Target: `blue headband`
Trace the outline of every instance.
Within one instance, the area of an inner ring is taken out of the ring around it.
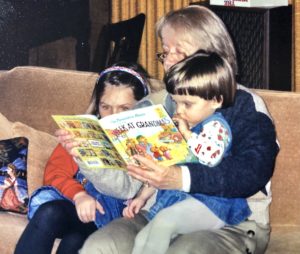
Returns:
[[[112,66],[114,67],[110,67],[104,70],[100,73],[99,78],[100,79],[106,74],[115,71],[119,71],[128,73],[132,75],[138,79],[142,85],[144,89],[144,93],[146,96],[149,92],[148,87],[145,82],[143,78],[142,78],[140,74],[133,70],[129,68],[121,66]]]

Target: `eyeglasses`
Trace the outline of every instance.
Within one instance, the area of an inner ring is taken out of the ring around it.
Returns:
[[[169,53],[163,52],[160,52],[156,53],[156,58],[159,62],[163,63],[168,54]]]
[[[187,55],[185,53],[181,52],[176,52],[172,53],[166,52],[159,52],[157,53],[156,54],[156,58],[159,62],[164,63],[165,59],[167,58],[169,54],[175,55],[175,57],[179,60],[181,60],[187,57]]]

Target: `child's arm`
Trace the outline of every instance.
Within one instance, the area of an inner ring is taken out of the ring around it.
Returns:
[[[199,134],[193,132],[187,142],[190,148],[194,155],[198,158],[200,163],[209,167],[213,167],[220,163],[230,146],[232,138],[230,129],[219,120],[213,120],[204,124],[202,129]]]
[[[140,210],[146,203],[149,198],[155,193],[156,189],[153,187],[144,185],[142,189],[135,198],[131,201],[129,203],[126,208],[124,208],[123,212],[123,216],[127,218],[133,218]]]

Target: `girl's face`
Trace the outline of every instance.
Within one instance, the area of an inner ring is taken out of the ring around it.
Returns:
[[[215,100],[206,100],[201,98],[197,96],[185,95],[172,95],[173,100],[176,102],[176,114],[181,118],[188,122],[190,128],[201,122],[214,113],[217,108],[221,107],[222,102],[218,102]]]
[[[104,117],[113,114],[125,111],[133,108],[137,101],[134,99],[134,95],[133,90],[129,87],[125,85],[117,86],[107,84],[104,90],[104,92],[100,100],[99,107],[99,112],[101,117]]]
[[[197,51],[198,49],[192,42],[192,37],[190,36],[181,29],[175,29],[168,25],[166,25],[162,28],[161,35],[162,46],[163,52],[165,57],[163,62],[164,70],[166,71],[175,64]]]

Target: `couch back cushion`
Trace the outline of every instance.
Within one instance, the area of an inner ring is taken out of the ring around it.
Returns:
[[[50,68],[34,67],[24,66],[26,67],[17,67],[9,71],[0,73],[0,89],[1,93],[0,108],[0,112],[12,122],[18,121],[26,124],[36,129],[53,134],[57,127],[51,117],[52,114],[80,114],[85,112],[89,104],[91,94],[98,75],[95,73],[54,69]]]
[[[274,174],[272,180],[272,191],[273,199],[271,205],[271,220],[272,226],[288,226],[292,225],[296,226],[300,226],[300,218],[299,214],[300,208],[300,150],[299,146],[300,140],[300,93],[287,92],[265,91],[259,91],[258,94],[262,96],[265,101],[270,112],[274,120],[277,134],[280,145],[280,151],[276,160],[276,164]]]

